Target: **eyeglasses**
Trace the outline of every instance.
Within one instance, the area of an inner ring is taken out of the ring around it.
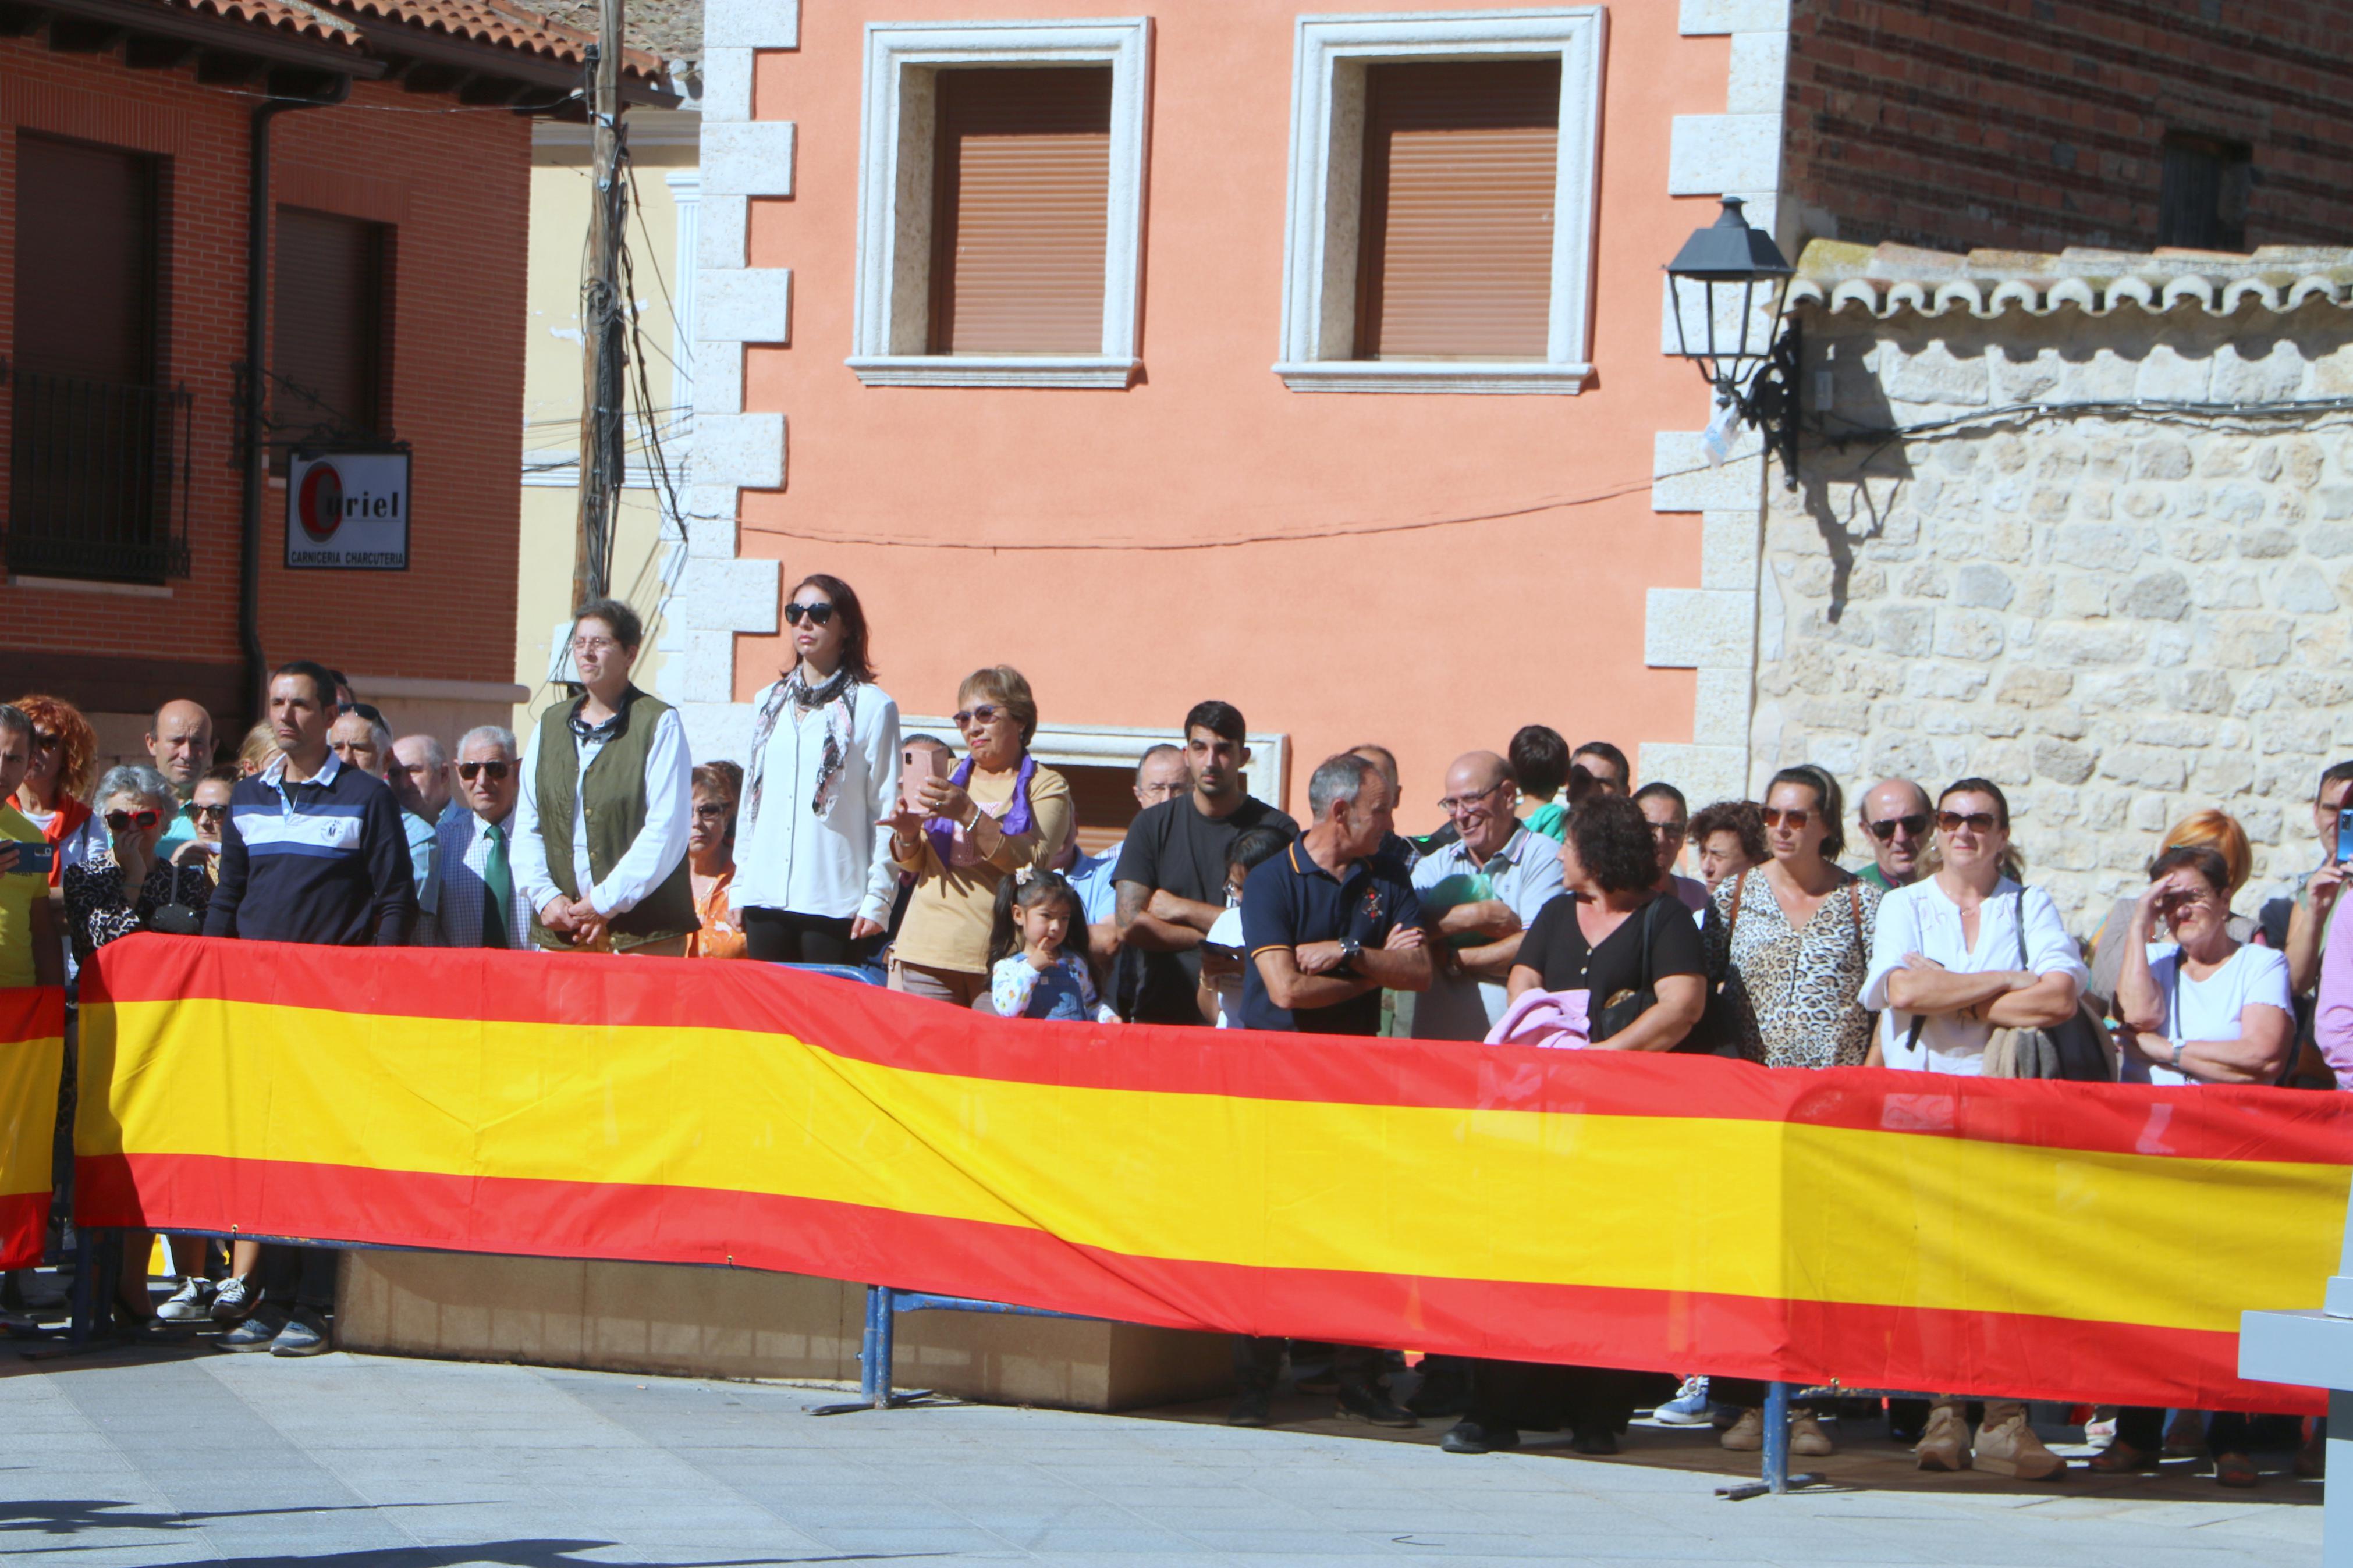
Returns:
[[[1187,780],[1178,780],[1147,784],[1137,786],[1138,793],[1148,799],[1166,800],[1188,792],[1191,786]]]
[[[1793,830],[1803,830],[1814,817],[1813,810],[1799,808],[1787,809],[1766,807],[1759,812],[1762,822],[1767,827],[1786,826]]]
[[[1449,796],[1437,801],[1438,808],[1450,817],[1476,808],[1513,781],[1507,778],[1497,782],[1482,791],[1465,796]]]
[[[191,803],[185,809],[186,815],[195,820],[202,822],[207,821],[216,822],[225,819],[229,808],[225,805],[202,805]]]
[[[1982,812],[1965,814],[1951,812],[1938,812],[1936,818],[1937,827],[1948,834],[1957,832],[1966,826],[1971,832],[1982,834],[1994,830],[2000,825],[1994,814]]]
[[[992,704],[980,704],[970,710],[959,711],[953,716],[953,721],[959,730],[992,723],[1001,718],[1010,718],[1009,710]]]
[[[575,656],[589,655],[601,655],[610,651],[618,646],[613,639],[604,637],[576,637],[571,642],[571,649]]]
[[[461,781],[471,783],[480,775],[486,775],[491,783],[502,782],[512,770],[513,764],[503,760],[461,762],[456,765]]]
[[[110,811],[105,814],[104,820],[110,830],[118,833],[136,828],[142,831],[157,825],[161,819],[161,814],[155,809],[142,808],[135,812]]]
[[[1688,824],[1682,822],[1651,823],[1650,827],[1654,837],[1663,840],[1679,840],[1688,836]]]
[[[344,711],[358,716],[372,724],[389,727],[381,710],[373,704],[356,701],[345,706]]]
[[[836,612],[836,606],[829,603],[793,603],[785,605],[784,614],[788,625],[798,626],[805,617],[815,626],[822,627],[829,624]]]
[[[717,821],[725,819],[734,810],[733,802],[704,802],[694,805],[692,811],[696,819],[706,821]]]
[[[1899,828],[1908,837],[1916,837],[1925,833],[1930,826],[1930,817],[1925,814],[1910,814],[1902,816],[1866,823],[1867,831],[1882,842],[1891,841]]]

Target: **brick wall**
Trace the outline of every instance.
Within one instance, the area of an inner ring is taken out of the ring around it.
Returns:
[[[2144,249],[2157,243],[2161,140],[2169,131],[2199,133],[2251,146],[2254,174],[2246,244],[2346,244],[2353,230],[2353,37],[2341,0],[1793,0],[1788,68],[1785,192],[1799,204],[1810,236],[1962,250],[1978,246],[2052,251],[2072,245]]]
[[[2210,805],[2236,816],[2254,844],[2254,879],[2238,908],[2252,914],[2265,889],[2316,863],[2308,809],[2323,767],[2353,752],[2353,687],[2344,605],[2353,597],[2353,443],[2341,415],[2281,421],[2054,417],[1806,451],[1799,492],[1771,485],[1760,604],[1752,784],[1800,760],[1829,766],[1854,791],[1884,775],[1915,777],[1933,790],[1968,773],[1989,777],[2008,792],[2032,881],[2050,889],[2079,934],[2087,936],[2116,894],[2144,885],[2141,870],[2168,825]],[[2133,307],[2031,316],[1807,314],[1808,384],[1831,376],[1833,426],[1878,428],[1960,418],[2023,400],[2108,404],[2138,398],[2255,402],[2340,398],[2353,391],[2353,310],[2320,301],[2278,315],[2252,303],[2222,318],[2185,308],[2160,318]]]
[[[458,110],[453,99],[360,83],[345,107],[280,114],[274,123],[273,199],[395,225],[388,411],[394,434],[415,446],[411,571],[401,574],[284,570],[284,490],[265,491],[260,605],[263,645],[270,661],[310,656],[347,669],[413,679],[503,681],[512,664],[519,500],[514,484],[521,418],[529,164],[529,122],[504,110]],[[59,653],[91,657],[93,705],[129,702],[145,668],[156,694],[214,687],[237,666],[238,475],[234,468],[234,365],[244,354],[249,94],[196,84],[192,71],[130,71],[118,58],[52,53],[33,41],[0,39],[0,357],[13,336],[16,143],[26,130],[138,150],[164,158],[162,378],[194,394],[190,574],[162,598],[0,584],[0,686],[37,675],[53,686]]]

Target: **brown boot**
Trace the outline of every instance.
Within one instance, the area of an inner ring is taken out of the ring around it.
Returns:
[[[1915,1448],[1918,1468],[1923,1470],[1957,1471],[1969,1468],[1972,1462],[1967,1423],[1962,1406],[1957,1401],[1939,1401],[1933,1406],[1923,1436]]]
[[[1989,1402],[1984,1421],[1976,1436],[1973,1458],[1976,1468],[1990,1473],[2031,1480],[2049,1479],[2063,1476],[2069,1468],[2066,1461],[2050,1451],[2028,1426],[2024,1405],[2013,1402]]]

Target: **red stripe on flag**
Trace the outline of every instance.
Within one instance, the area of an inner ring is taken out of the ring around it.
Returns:
[[[911,1071],[1094,1089],[1298,1101],[1703,1120],[1752,1120],[2190,1160],[2353,1165],[2353,1102],[2348,1097],[2264,1089],[2176,1089],[1989,1080],[1857,1068],[1794,1073],[1712,1058],[1137,1026],[1121,1027],[992,1019],[866,985],[764,964],[436,950],[370,950],[363,970],[339,949],[146,935],[107,945],[83,971],[84,1003],[210,998],[396,1016],[726,1030],[791,1037],[838,1056]]]
[[[61,987],[0,987],[0,1046],[63,1037],[64,1028],[64,993]]]
[[[213,1157],[151,1154],[81,1160],[76,1215],[82,1225],[203,1230],[480,1253],[723,1265],[878,1283],[1183,1329],[1258,1333],[1512,1359],[2025,1398],[2320,1414],[2326,1399],[2316,1392],[2238,1379],[2235,1335],[2111,1322],[1657,1291],[1236,1266],[1130,1257],[1062,1242],[1038,1231],[813,1200],[712,1190],[446,1176]]]
[[[0,1195],[0,1270],[38,1267],[45,1251],[47,1223],[52,1202],[50,1192],[42,1192]]]

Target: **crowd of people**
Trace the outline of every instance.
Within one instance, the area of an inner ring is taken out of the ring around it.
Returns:
[[[1672,782],[1636,782],[1622,751],[1534,724],[1444,770],[1437,833],[1401,837],[1398,759],[1373,743],[1324,758],[1306,779],[1304,826],[1249,792],[1245,718],[1228,701],[1202,700],[1136,763],[1136,813],[1118,845],[1082,853],[1071,783],[1032,754],[1039,708],[1027,679],[1004,664],[976,669],[957,689],[954,739],[902,732],[897,702],[877,684],[863,608],[849,584],[820,574],[797,584],[784,607],[792,663],[754,698],[744,763],[693,763],[679,713],[632,683],[644,630],[628,605],[599,599],[577,609],[570,650],[577,694],[546,711],[526,742],[498,725],[468,731],[450,757],[433,736],[397,736],[337,671],[301,659],[273,672],[266,717],[221,763],[210,715],[185,700],[156,710],[142,762],[99,771],[92,727],[69,703],[33,694],[0,710],[0,986],[67,983],[99,947],[139,930],[272,941],[743,959],[878,972],[898,992],[999,1016],[1724,1055],[1792,1071],[1845,1067],[2152,1083],[2353,1087],[2353,927],[2331,923],[2348,858],[2337,840],[2353,762],[2328,768],[2312,803],[2315,867],[2250,917],[2232,913],[2253,858],[2241,825],[2216,809],[2189,813],[2158,845],[2144,889],[2112,909],[2086,951],[2026,870],[2003,791],[1989,779],[1873,781],[1850,812],[1839,780],[1811,764],[1775,773],[1759,799],[1690,805]],[[1455,1416],[1442,1446],[1466,1455],[1514,1447],[1522,1428],[1567,1429],[1579,1451],[1611,1452],[1632,1411],[1719,1426],[1727,1449],[1762,1447],[1761,1388],[1695,1377],[1651,1397],[1634,1373],[1427,1356],[1404,1404],[1386,1351],[1241,1340],[1233,1423],[1265,1425],[1287,1358],[1296,1383],[1329,1382],[1340,1415],[1388,1426]],[[163,1320],[224,1321],[223,1348],[305,1356],[329,1345],[330,1253],[240,1242],[224,1261],[181,1237]],[[1933,1396],[1885,1405],[1923,1468],[2050,1479],[2066,1471],[2014,1401]],[[2124,1409],[2093,1469],[2127,1472],[2202,1442],[2225,1485],[2253,1485],[2260,1418]],[[145,1316],[145,1237],[129,1238],[121,1314]],[[1831,1407],[1799,1407],[1792,1451],[1829,1453]]]

